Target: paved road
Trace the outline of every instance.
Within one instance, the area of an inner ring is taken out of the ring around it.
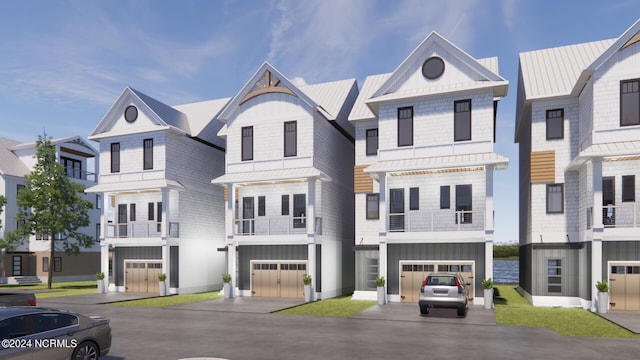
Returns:
[[[113,330],[113,345],[108,360],[127,359],[177,359],[193,357],[210,357],[234,360],[243,359],[445,359],[454,357],[468,359],[635,359],[640,351],[640,342],[636,339],[600,339],[564,337],[545,329],[417,321],[409,322],[405,321],[311,317],[288,315],[211,311],[188,309],[158,309],[76,304],[56,304],[56,306],[88,314],[98,314],[110,318]]]

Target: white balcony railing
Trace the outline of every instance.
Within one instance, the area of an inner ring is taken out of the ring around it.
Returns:
[[[162,222],[157,222],[147,221],[145,222],[133,222],[114,224],[110,222],[107,226],[107,231],[106,238],[152,238],[161,236],[161,232]],[[175,222],[169,222],[169,232],[168,237],[179,238],[179,223]]]
[[[636,228],[640,226],[640,203],[636,202],[632,203],[626,203],[614,205],[609,205],[603,206],[602,214],[603,218],[603,224],[605,228]]]
[[[414,211],[403,213],[399,213],[389,214],[389,219],[387,227],[389,232],[426,232],[449,231],[480,231],[485,229],[485,212],[481,210],[477,211],[463,211],[441,210],[433,211]]]
[[[281,216],[269,217],[261,216],[256,218],[244,219],[234,219],[234,235],[244,236],[261,235],[280,235],[301,234],[305,234],[307,230],[307,218],[303,216],[302,217],[286,216]],[[316,218],[316,224],[318,224],[318,218]]]

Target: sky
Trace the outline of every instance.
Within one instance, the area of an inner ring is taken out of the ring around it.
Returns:
[[[494,174],[495,238],[498,243],[518,241],[518,150],[514,135],[518,58],[520,52],[618,37],[640,17],[640,1],[462,0],[367,0],[175,1],[161,0],[139,1],[59,1],[5,0],[0,3],[0,136],[22,141],[33,141],[43,133],[55,138],[75,135],[88,136],[127,85],[170,105],[174,105],[234,96],[266,59],[290,79],[310,84],[356,77],[360,87],[367,75],[392,72],[431,31],[436,31],[475,58],[498,56],[500,75],[510,82],[509,94],[499,102],[495,151],[510,158],[509,168]]]

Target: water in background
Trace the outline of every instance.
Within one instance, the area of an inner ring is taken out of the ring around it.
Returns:
[[[517,284],[519,281],[519,260],[506,260],[494,259],[494,263],[493,276],[494,274],[493,282],[499,284]]]

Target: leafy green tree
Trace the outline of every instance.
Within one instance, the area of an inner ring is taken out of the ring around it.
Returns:
[[[6,204],[6,199],[4,196],[0,195],[0,215],[2,214],[4,205]],[[2,228],[2,220],[0,217],[0,231]],[[1,244],[2,244],[3,241],[1,237],[0,240],[0,248],[2,248]]]
[[[65,168],[57,162],[55,147],[48,136],[39,136],[36,145],[36,156],[37,162],[32,172],[25,177],[25,188],[17,194],[17,203],[20,209],[15,219],[20,225],[14,233],[7,237],[8,245],[13,247],[35,233],[47,235],[50,240],[50,250],[48,278],[48,289],[52,286],[53,261],[57,246],[68,255],[77,255],[82,248],[91,247],[94,243],[93,237],[79,230],[90,225],[88,211],[93,207],[93,203],[83,198],[84,186],[66,176]]]

